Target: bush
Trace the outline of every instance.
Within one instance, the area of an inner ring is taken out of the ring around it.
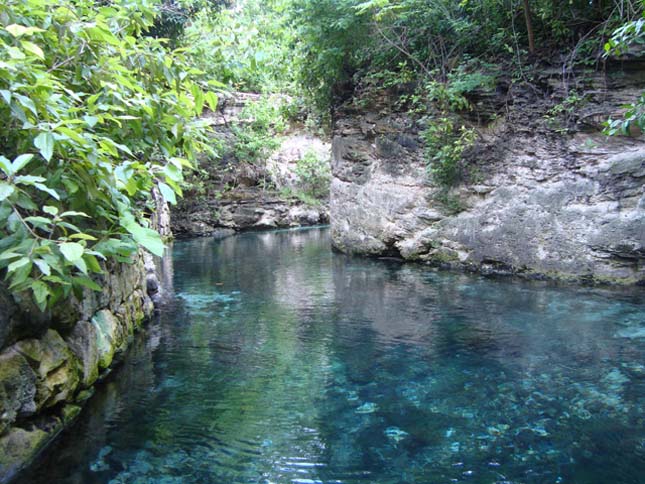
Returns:
[[[434,181],[445,188],[456,185],[464,176],[464,169],[462,161],[464,152],[474,144],[475,138],[474,130],[461,126],[457,127],[451,118],[443,117],[431,121],[422,133],[422,137],[425,143],[425,151],[428,169]]]
[[[331,177],[331,172],[329,160],[320,159],[314,151],[308,151],[296,164],[295,174],[298,178],[298,185],[305,194],[314,199],[321,200],[329,197],[329,185]]]
[[[281,140],[279,136],[286,130],[287,125],[284,117],[283,100],[277,96],[263,96],[256,102],[250,102],[242,109],[237,123],[232,127],[232,131],[235,136],[234,154],[238,161],[251,163],[264,162],[280,146]]]
[[[139,245],[160,256],[164,246],[158,234],[147,226],[145,214],[153,185],[172,203],[181,191],[182,170],[204,145],[204,123],[196,119],[206,102],[213,107],[218,99],[211,93],[207,93],[189,76],[196,75],[181,52],[169,52],[162,41],[143,35],[155,19],[156,13],[145,0],[98,2],[79,0],[7,0],[0,5],[0,139],[0,265],[13,292],[30,291],[41,310],[73,291],[80,293],[84,288],[100,289],[89,275],[101,272],[100,260],[111,258],[128,261]]]

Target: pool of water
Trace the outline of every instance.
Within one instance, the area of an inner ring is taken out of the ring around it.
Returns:
[[[570,288],[434,271],[422,266],[332,254],[327,229],[248,234],[217,241],[207,239],[177,242],[172,252],[174,296],[134,346],[121,367],[98,390],[71,431],[64,435],[21,483],[277,483],[379,483],[583,483],[616,484],[645,482],[645,301],[642,293]]]

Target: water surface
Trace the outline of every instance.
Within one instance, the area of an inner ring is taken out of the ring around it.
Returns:
[[[425,267],[332,254],[326,228],[243,235],[219,241],[203,239],[174,244],[174,298],[137,342],[122,366],[101,386],[78,422],[21,482],[40,483],[295,483],[399,484],[408,483],[645,483],[645,303],[641,293],[569,288],[433,271]]]

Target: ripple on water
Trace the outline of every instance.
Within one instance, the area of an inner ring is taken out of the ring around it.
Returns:
[[[309,230],[175,243],[175,300],[153,325],[155,343],[138,346],[118,371],[99,391],[72,434],[65,437],[23,481],[31,483],[291,483],[304,484],[503,483],[642,484],[645,471],[645,342],[639,335],[645,318],[645,303],[640,293],[567,288],[438,272],[422,267],[331,254],[327,230]]]

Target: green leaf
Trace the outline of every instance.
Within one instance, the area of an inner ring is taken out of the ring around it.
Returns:
[[[151,253],[160,257],[163,256],[165,247],[159,234],[155,231],[151,229],[143,227],[136,222],[133,221],[123,226],[133,237],[136,243],[142,246]]]
[[[0,202],[4,201],[6,199],[13,194],[15,190],[14,186],[9,184],[5,182],[0,181]]]
[[[86,253],[83,257],[86,263],[89,270],[95,273],[101,273],[103,272],[98,260],[94,255],[88,254]]]
[[[163,172],[164,172],[165,176],[171,180],[176,182],[180,182],[183,180],[182,171],[178,167],[173,164],[167,164],[164,168]]]
[[[87,124],[90,128],[92,128],[98,123],[99,119],[98,117],[86,115],[86,116],[83,117],[83,119]]]
[[[86,213],[77,211],[66,211],[60,214],[61,217],[73,216],[90,217]]]
[[[45,160],[49,162],[53,156],[54,142],[55,142],[52,133],[48,132],[41,132],[34,140],[34,146],[39,149],[41,154]]]
[[[9,287],[10,290],[23,290],[27,288],[19,287],[24,284],[29,278],[33,265],[30,260],[28,263],[18,268],[11,276],[11,283]]]
[[[30,111],[36,116],[38,115],[38,112],[35,104],[33,100],[26,96],[15,93],[14,92],[14,97],[18,100],[21,105],[26,108]]]
[[[74,277],[72,280],[73,284],[79,285],[98,292],[102,291],[102,288],[94,281],[88,277]]]
[[[23,49],[39,58],[39,59],[44,60],[45,60],[44,52],[42,50],[39,46],[31,42],[27,41],[22,41],[20,45],[24,48]]]
[[[24,255],[19,253],[15,252],[14,253],[11,249],[7,251],[6,251],[1,254],[0,255],[0,260],[5,260],[23,256]]]
[[[204,97],[206,102],[208,105],[211,111],[215,112],[217,110],[218,102],[218,98],[216,94],[212,92],[207,92]]]
[[[23,175],[15,178],[15,181],[17,184],[28,185],[32,186],[36,183],[38,183],[46,181],[46,179],[42,177],[38,176],[28,175]]]
[[[25,266],[30,263],[30,259],[27,257],[22,257],[22,258],[15,261],[10,264],[9,265],[7,269],[8,272],[13,272],[20,268]]]
[[[13,174],[12,165],[12,163],[5,157],[1,155],[0,156],[0,170],[2,170],[5,174],[5,175],[9,176]]]
[[[38,226],[49,225],[53,224],[51,220],[47,218],[38,216],[32,216],[24,218],[24,221],[29,223],[33,226]]]
[[[0,90],[0,94],[5,101],[7,105],[10,105],[11,103],[12,96],[11,91],[2,89],[4,90]]]
[[[159,182],[158,185],[160,191],[165,200],[175,206],[177,202],[175,192],[166,184],[162,182]]]
[[[59,245],[59,248],[66,260],[73,263],[82,258],[84,248],[81,244],[73,242],[64,242]]]
[[[31,285],[35,300],[38,306],[41,311],[45,311],[47,304],[47,299],[50,295],[50,291],[48,287],[44,282],[40,281],[34,281]]]
[[[81,145],[86,145],[88,142],[88,140],[82,136],[82,134],[74,130],[64,126],[58,126],[56,130]]]
[[[77,233],[69,236],[70,239],[74,239],[83,240],[93,241],[97,240],[96,238],[90,235],[83,233]]]
[[[58,214],[58,208],[53,206],[47,206],[47,205],[43,207],[43,211],[48,214],[55,216]]]
[[[34,259],[34,264],[38,267],[42,274],[46,276],[50,276],[51,274],[51,270],[50,266],[45,260],[41,259],[36,259],[35,261]]]
[[[18,172],[23,168],[32,160],[34,155],[32,154],[25,154],[18,156],[12,163],[12,171],[14,174]]]
[[[60,197],[58,193],[54,190],[41,183],[35,183],[34,186],[39,190],[47,193],[51,196],[57,200],[60,200]]]
[[[26,27],[22,25],[12,24],[4,28],[9,33],[14,37],[19,37],[24,35],[28,36],[40,32],[44,32],[44,30],[36,27]]]
[[[79,258],[79,259],[73,262],[74,266],[78,268],[83,274],[87,274],[87,266],[85,261],[83,258]]]

